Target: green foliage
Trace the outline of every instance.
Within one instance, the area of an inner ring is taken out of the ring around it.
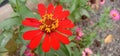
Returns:
[[[72,51],[72,56],[81,56],[81,55],[80,51],[76,48],[73,47],[74,51]]]
[[[69,9],[71,14],[70,17],[71,20],[75,22],[79,22],[82,15],[86,15],[86,16],[90,17],[88,11],[92,11],[90,7],[85,4],[87,4],[87,0],[68,0],[70,1],[63,0],[65,1],[61,0],[60,0],[61,4],[66,4],[66,5],[67,8],[65,9]]]
[[[0,56],[4,56],[3,55],[5,56],[6,52],[7,54],[7,49],[3,47],[0,47]]]
[[[26,17],[30,17],[40,19],[40,17],[37,13],[33,12],[26,7],[25,4],[26,1],[16,0],[11,0],[9,1],[12,6],[14,9],[14,11],[20,15],[20,19],[25,19]],[[16,6],[15,7],[15,5],[16,5]]]
[[[61,49],[63,53],[64,52],[66,55],[67,56],[71,56],[71,51],[69,46],[65,45],[61,45]]]
[[[104,9],[104,13],[102,14],[101,15],[99,23],[98,21],[98,26],[103,29],[106,28],[112,27],[112,24],[109,23],[111,22],[109,18],[109,14],[111,7],[109,7]]]
[[[21,30],[21,32],[25,32],[29,30],[36,30],[34,28],[28,27],[23,27]]]
[[[80,9],[80,14],[82,15],[86,15],[89,19],[90,17],[90,16],[87,10],[85,9]]]
[[[3,1],[5,0],[0,0],[0,5]]]
[[[96,56],[101,56],[99,52],[97,52]]]
[[[44,50],[42,50],[40,45],[36,50],[36,52],[42,56],[71,56],[71,51],[69,46],[68,45],[64,45],[62,44],[59,50],[56,50],[56,51],[52,49],[48,52],[46,53],[42,51]]]
[[[3,47],[0,47],[0,53],[7,52],[7,49]]]
[[[0,36],[0,41],[1,39],[0,43],[0,47],[5,47],[8,42],[12,37],[12,32],[8,31],[4,31]]]
[[[88,47],[92,44],[94,40],[97,35],[97,34],[93,32],[93,33],[88,34],[90,35],[86,35],[85,38],[84,36],[80,42],[80,46],[83,47]]]
[[[20,52],[20,56],[23,56],[25,49],[26,51],[26,46],[24,44],[21,48]]]
[[[70,36],[69,39],[70,41],[75,39],[76,36]]]
[[[33,1],[34,3],[38,3],[38,0],[30,0]]]
[[[0,23],[0,29],[7,30],[9,30],[15,26],[17,26],[21,25],[21,22],[19,18],[15,17],[7,19]]]

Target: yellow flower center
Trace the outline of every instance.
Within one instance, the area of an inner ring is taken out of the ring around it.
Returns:
[[[45,14],[40,21],[42,24],[40,25],[40,29],[46,32],[47,33],[49,33],[55,30],[58,26],[58,19],[54,19],[53,16],[53,14]]]
[[[112,15],[115,17],[118,15],[115,13]]]

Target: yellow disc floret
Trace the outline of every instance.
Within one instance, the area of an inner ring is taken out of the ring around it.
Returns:
[[[42,24],[40,25],[40,29],[46,32],[46,33],[50,33],[50,32],[55,30],[58,26],[58,19],[53,18],[53,14],[45,14],[40,21]]]

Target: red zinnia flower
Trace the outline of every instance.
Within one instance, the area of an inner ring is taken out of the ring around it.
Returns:
[[[64,43],[62,44],[67,44],[69,43],[69,39],[66,37],[72,35],[72,31],[71,33],[70,28],[73,28],[74,26],[74,24],[67,18],[69,14],[69,11],[64,11],[63,12],[62,7],[63,6],[59,5],[54,8],[55,7],[51,4],[49,4],[48,8],[44,8],[46,7],[42,4],[39,4],[38,7],[38,11],[41,17],[41,18],[42,19],[38,20],[34,18],[27,18],[21,23],[25,26],[29,26],[39,28],[36,30],[32,30],[28,31],[23,34],[23,38],[26,40],[30,40],[29,48],[30,47],[32,49],[36,48],[40,43],[41,41],[42,43],[42,47],[43,51],[47,52],[49,51],[51,47],[55,50],[58,50],[60,47],[60,42]],[[43,40],[43,41],[40,40],[44,39]],[[45,35],[44,37],[42,36]]]

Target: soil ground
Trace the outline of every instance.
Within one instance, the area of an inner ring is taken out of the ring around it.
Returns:
[[[95,53],[99,52],[100,54],[100,56],[120,56],[120,20],[118,21],[114,22],[116,21],[112,21],[113,25],[113,27],[108,29],[104,31],[98,32],[99,36],[96,38],[101,40],[104,39],[108,34],[112,34],[113,36],[113,41],[111,43],[107,44],[102,43],[100,47],[97,47],[93,44],[91,47],[91,48],[94,52]],[[102,14],[104,8],[111,6],[113,10],[113,6],[116,8],[120,8],[120,0],[113,0],[115,1],[113,5],[113,2],[110,2],[110,0],[106,0],[105,5],[101,5],[103,6],[99,9],[101,10],[95,13],[98,13],[95,15],[91,14],[92,17],[94,21],[98,21],[96,20],[100,19],[100,14]],[[111,21],[111,18],[110,19]]]

